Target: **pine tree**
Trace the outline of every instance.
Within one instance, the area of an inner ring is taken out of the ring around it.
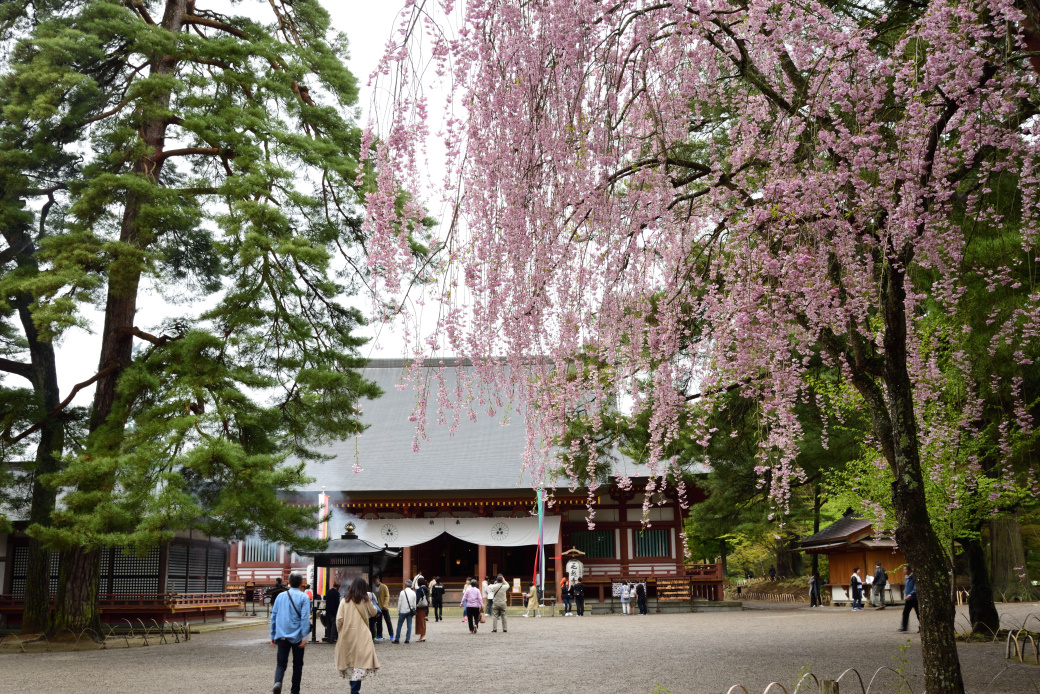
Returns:
[[[48,343],[82,321],[82,302],[97,301],[105,310],[94,396],[84,441],[49,484],[67,491],[50,527],[34,522],[29,534],[63,553],[53,632],[77,631],[98,625],[98,549],[123,544],[141,552],[187,526],[221,537],[240,537],[252,531],[301,549],[315,544],[298,533],[314,524],[310,510],[284,507],[276,494],[305,482],[301,460],[314,457],[313,442],[359,432],[359,398],[378,396],[378,390],[358,376],[361,314],[342,302],[364,279],[364,245],[356,210],[371,174],[360,167],[361,133],[352,120],[357,82],[344,65],[346,39],[330,34],[328,14],[314,1],[264,3],[270,23],[212,12],[189,0],[161,2],[90,0],[36,18],[5,72],[2,95],[13,130],[30,133],[58,124],[77,134],[82,144],[58,150],[83,155],[62,183],[68,208],[59,231],[39,240],[39,272],[6,287],[35,297],[30,309],[41,338]],[[173,298],[213,296],[206,310],[173,317],[142,315],[138,299],[146,287]],[[14,165],[2,175],[30,176],[32,167]]]

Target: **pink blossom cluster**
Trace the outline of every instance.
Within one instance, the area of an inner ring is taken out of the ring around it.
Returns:
[[[734,386],[760,404],[760,473],[781,510],[802,472],[794,462],[801,433],[794,405],[813,395],[805,381],[811,356],[819,351],[851,384],[887,348],[877,320],[879,277],[885,271],[936,277],[929,284],[908,282],[905,301],[907,360],[919,417],[943,404],[946,382],[936,343],[950,343],[949,363],[963,375],[962,409],[920,431],[926,465],[945,465],[978,424],[982,408],[964,325],[937,335],[930,314],[963,312],[968,283],[979,278],[1014,299],[1014,309],[993,309],[993,348],[1029,365],[1040,333],[1040,290],[1014,280],[1016,265],[968,266],[963,209],[987,229],[1009,224],[994,201],[993,182],[1008,171],[1018,177],[1017,263],[1034,264],[1040,225],[1040,131],[1026,105],[1038,89],[1016,32],[1021,16],[1012,0],[937,0],[901,34],[868,7],[843,15],[820,3],[554,0],[472,0],[462,10],[449,3],[414,6],[376,76],[393,101],[375,147],[378,191],[368,199],[371,268],[380,278],[385,304],[398,305],[409,286],[406,234],[426,213],[416,199],[400,204],[400,190],[426,190],[418,165],[430,141],[427,107],[416,88],[426,71],[449,82],[452,95],[440,134],[449,159],[436,193],[448,208],[439,239],[443,273],[431,290],[443,316],[432,334],[413,341],[416,369],[444,351],[473,359],[455,391],[417,381],[417,445],[423,436],[428,388],[435,387],[441,423],[459,426],[459,412],[502,412],[485,394],[501,387],[515,394],[530,427],[525,461],[538,485],[554,473],[560,453],[574,482],[573,451],[556,449],[574,416],[584,416],[594,431],[621,400],[636,408],[652,404],[649,499],[670,467],[665,448],[680,435],[710,441],[707,415]],[[1008,385],[1014,413],[1000,432],[1005,443],[1033,427],[1018,381]],[[693,407],[694,432],[679,426]]]

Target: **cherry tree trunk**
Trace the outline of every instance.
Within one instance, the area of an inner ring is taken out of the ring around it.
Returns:
[[[887,393],[888,431],[875,431],[889,459],[895,479],[892,486],[894,511],[896,516],[896,539],[916,577],[920,611],[922,659],[925,678],[925,689],[928,694],[963,694],[964,690],[955,637],[955,609],[951,597],[951,586],[943,549],[931,524],[922,473],[913,389],[907,366],[907,333],[905,304],[906,298],[903,269],[908,265],[908,253],[897,263],[890,260],[882,281],[881,311],[884,319],[884,377]]]

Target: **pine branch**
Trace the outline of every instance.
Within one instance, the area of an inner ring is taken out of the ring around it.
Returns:
[[[156,163],[164,161],[168,158],[176,156],[202,155],[215,156],[223,154],[223,149],[215,147],[190,147],[180,149],[168,150],[157,153],[153,158]]]
[[[2,439],[9,444],[13,445],[39,430],[49,420],[55,417],[69,405],[79,391],[93,384],[101,378],[117,370],[119,365],[115,363],[111,363],[89,379],[74,386],[66,398],[56,406],[42,419],[30,427],[13,438],[4,433]]]
[[[186,14],[183,19],[185,24],[203,26],[225,32],[241,39],[248,39],[247,35],[241,30],[226,23],[194,15]]]
[[[30,364],[16,361],[0,357],[0,371],[6,372],[14,375],[21,376],[32,382],[32,368]]]
[[[135,326],[130,328],[122,328],[120,331],[125,334],[129,334],[151,343],[157,346],[163,346],[172,341],[179,339],[179,336],[172,336],[168,335],[156,336],[146,332]]]

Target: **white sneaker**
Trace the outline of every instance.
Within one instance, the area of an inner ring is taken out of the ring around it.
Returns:
[[[528,613],[524,612],[526,613],[522,616],[525,618],[527,618],[529,616]]]

